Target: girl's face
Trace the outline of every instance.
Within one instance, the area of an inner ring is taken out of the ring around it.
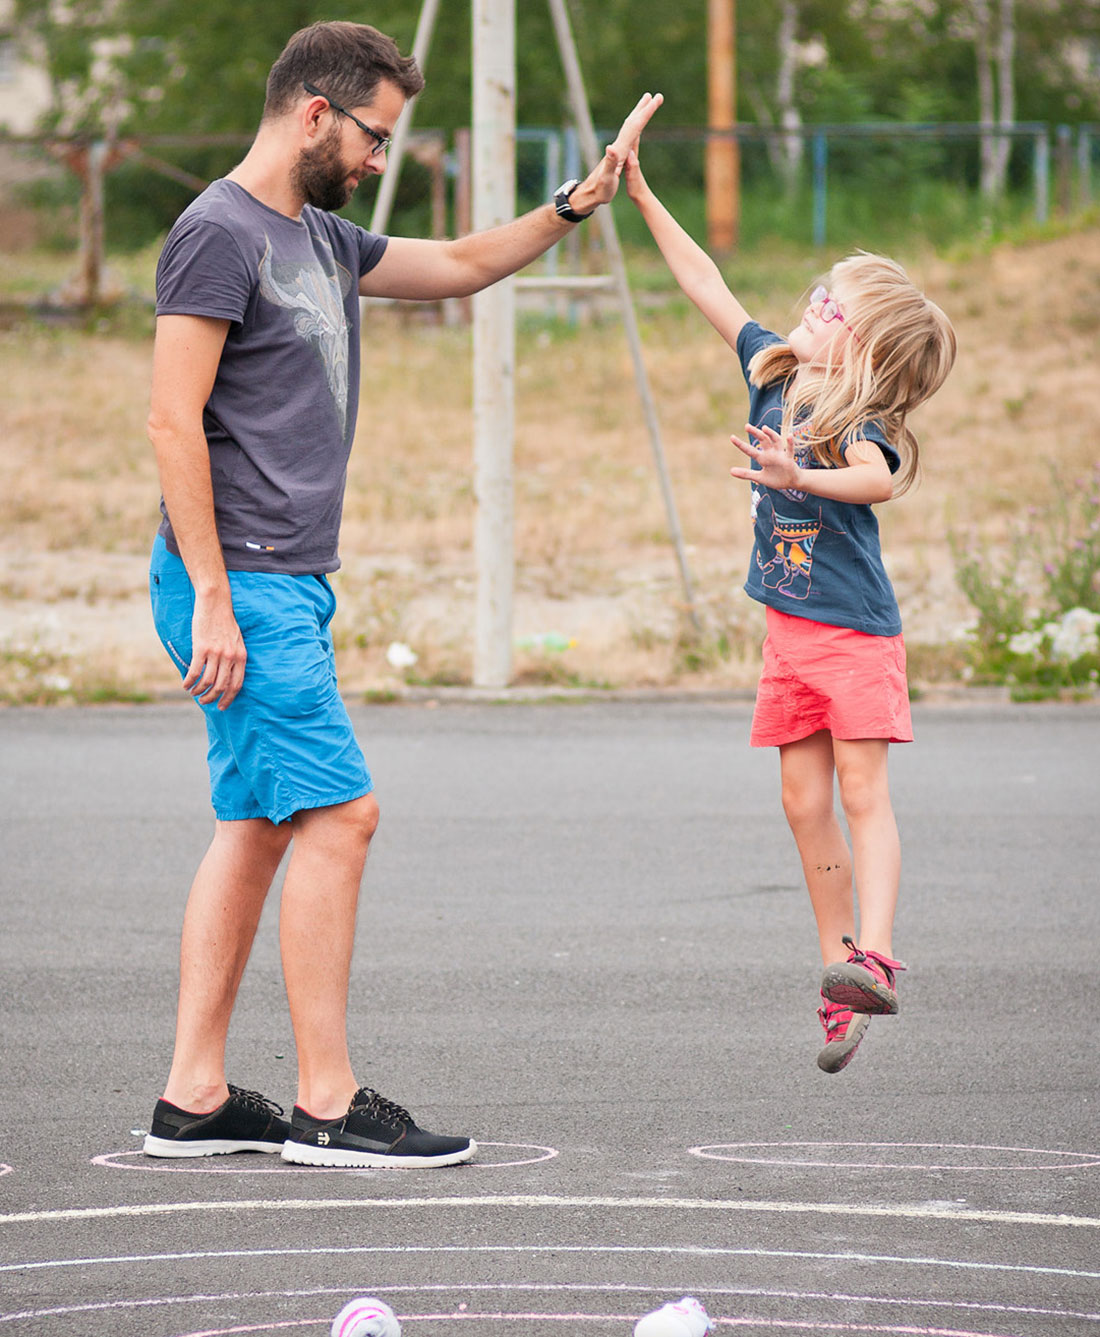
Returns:
[[[843,301],[820,286],[812,293],[801,322],[788,336],[788,344],[801,365],[827,366],[839,359],[845,341],[856,338],[847,322]]]

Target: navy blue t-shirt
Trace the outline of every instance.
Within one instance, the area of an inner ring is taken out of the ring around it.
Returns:
[[[870,505],[842,502],[794,490],[777,490],[753,483],[754,544],[745,591],[761,603],[797,617],[877,635],[897,635],[902,629],[896,598],[882,562],[877,520]],[[761,388],[749,384],[749,423],[781,431],[783,382]],[[750,359],[761,349],[784,340],[750,320],[738,337],[737,352],[747,382]],[[861,425],[863,438],[880,446],[892,474],[900,467],[900,456],[872,420]],[[802,468],[822,468],[809,446],[796,447],[796,460]],[[840,446],[842,457],[849,447],[847,438]]]
[[[216,524],[228,569],[297,574],[329,572],[340,566],[337,548],[348,460],[355,428],[359,385],[359,277],[377,264],[388,242],[344,218],[307,206],[296,220],[266,206],[237,184],[224,179],[213,182],[180,216],[167,238],[157,269],[157,314],[218,317],[231,322],[213,385],[202,422],[209,449]],[[159,528],[171,552],[179,554],[168,514]]]

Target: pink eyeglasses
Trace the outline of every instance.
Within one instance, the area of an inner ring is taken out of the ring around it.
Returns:
[[[845,326],[856,340],[860,342],[858,334],[846,319],[838,302],[832,297],[824,286],[817,286],[810,295],[810,305],[820,307],[818,314],[821,320],[827,323],[838,319]]]

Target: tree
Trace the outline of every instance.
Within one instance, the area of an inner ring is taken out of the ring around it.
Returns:
[[[1009,136],[994,134],[994,125],[1003,130],[1012,128],[1015,122],[1015,91],[1014,68],[1015,42],[1015,0],[995,0],[995,12],[989,0],[972,0],[979,108],[979,119],[982,124],[980,189],[985,198],[1000,198],[1004,193],[1011,142]]]

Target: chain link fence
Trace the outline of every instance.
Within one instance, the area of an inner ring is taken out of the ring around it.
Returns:
[[[1100,125],[1027,123],[1006,130],[973,124],[886,124],[809,125],[792,132],[749,126],[709,134],[697,128],[649,131],[642,150],[647,178],[686,228],[707,245],[706,146],[725,142],[737,159],[737,199],[726,202],[742,251],[777,241],[801,247],[896,249],[919,238],[937,246],[1088,210],[1094,203],[1100,156]],[[71,276],[57,298],[76,305],[98,305],[114,296],[105,275],[105,258],[153,247],[196,192],[237,163],[251,140],[245,136],[172,136],[103,141],[0,137],[0,253],[17,256],[38,249],[72,258]],[[442,237],[470,230],[470,133],[422,130],[410,136],[389,228],[396,234]],[[523,128],[516,133],[517,211],[545,202],[561,179],[584,173],[576,133],[570,128]],[[979,190],[981,146],[992,135],[1008,148],[1005,191],[993,199]],[[589,240],[578,238],[543,261],[549,273],[577,272],[596,266]],[[649,246],[642,222],[625,201],[616,206],[621,234],[626,245]],[[364,185],[347,212],[365,226],[369,221],[374,190]],[[9,265],[8,300],[34,298],[18,282],[19,262]]]

